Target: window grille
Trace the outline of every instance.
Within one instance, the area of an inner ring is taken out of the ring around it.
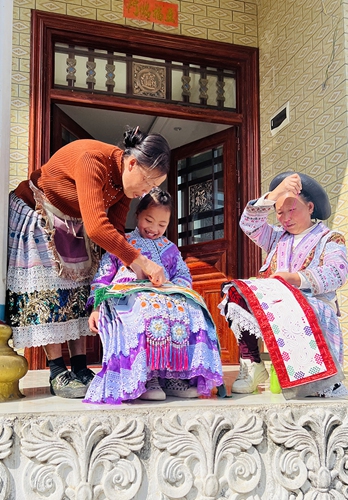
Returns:
[[[95,49],[56,42],[55,47],[54,87],[61,89],[72,89],[81,91],[148,100],[155,99],[164,102],[230,111],[236,111],[236,74],[234,70],[221,68],[207,67],[175,61],[149,58],[107,50]]]
[[[219,239],[224,237],[224,197],[223,174],[223,145],[210,149],[187,158],[178,161],[178,244],[180,246]]]

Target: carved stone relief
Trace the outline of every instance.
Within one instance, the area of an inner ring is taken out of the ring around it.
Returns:
[[[132,499],[136,494],[142,482],[142,467],[138,456],[134,453],[140,450],[144,443],[144,425],[141,419],[128,419],[118,418],[117,424],[112,426],[94,419],[82,416],[77,421],[55,429],[49,419],[39,422],[28,423],[22,430],[22,453],[31,460],[26,468],[23,478],[23,489],[26,493],[26,498],[30,500],[46,499],[55,500],[67,499],[72,500],[92,500],[100,498],[127,500]]]
[[[313,412],[302,414],[296,419],[291,410],[281,413],[273,413],[270,419],[269,428],[269,437],[277,446],[272,458],[273,465],[272,469],[275,480],[275,497],[282,500],[305,499],[328,500],[332,499],[343,500],[348,498],[348,418],[343,419],[329,410],[315,408]]]
[[[156,462],[156,476],[158,480],[158,488],[162,493],[164,499],[178,499],[189,498],[190,492],[196,492],[192,497],[202,500],[214,500],[220,498],[253,498],[252,493],[259,483],[262,469],[260,455],[255,447],[263,440],[262,420],[253,415],[241,415],[237,422],[233,423],[231,419],[211,412],[206,412],[196,418],[183,422],[178,413],[173,413],[167,418],[159,418],[155,420],[154,445],[159,451]]]
[[[2,461],[9,456],[12,452],[13,440],[13,431],[11,427],[3,423],[0,423],[0,487],[0,500],[5,500],[9,497],[10,489],[10,477],[9,470]]]

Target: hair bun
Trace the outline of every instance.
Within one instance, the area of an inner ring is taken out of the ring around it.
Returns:
[[[134,148],[138,145],[141,144],[144,139],[145,135],[139,130],[139,126],[135,127],[136,128],[126,130],[124,134],[124,141],[123,141],[126,148]]]

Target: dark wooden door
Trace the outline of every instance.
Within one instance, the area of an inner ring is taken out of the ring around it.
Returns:
[[[220,340],[222,360],[224,364],[238,364],[239,354],[238,347],[225,319],[220,313],[218,306],[221,301],[221,285],[237,275],[238,262],[237,235],[239,215],[238,210],[237,131],[236,127],[232,127],[222,132],[176,149],[172,151],[172,162],[169,179],[169,190],[174,196],[176,210],[167,235],[177,243],[193,277],[193,288],[202,295],[215,322]]]

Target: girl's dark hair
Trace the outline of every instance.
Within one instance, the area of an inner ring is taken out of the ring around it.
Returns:
[[[167,191],[162,191],[159,187],[155,187],[147,194],[141,199],[137,207],[136,212],[137,216],[146,209],[151,206],[155,206],[156,207],[161,206],[166,207],[172,214],[173,208],[173,203],[171,195]]]
[[[164,137],[159,134],[151,134],[147,135],[141,132],[137,126],[135,128],[126,130],[124,134],[124,140],[125,150],[124,155],[127,156],[133,155],[137,161],[139,165],[149,170],[157,170],[162,175],[167,175],[169,170],[170,162],[170,148],[168,143]]]

